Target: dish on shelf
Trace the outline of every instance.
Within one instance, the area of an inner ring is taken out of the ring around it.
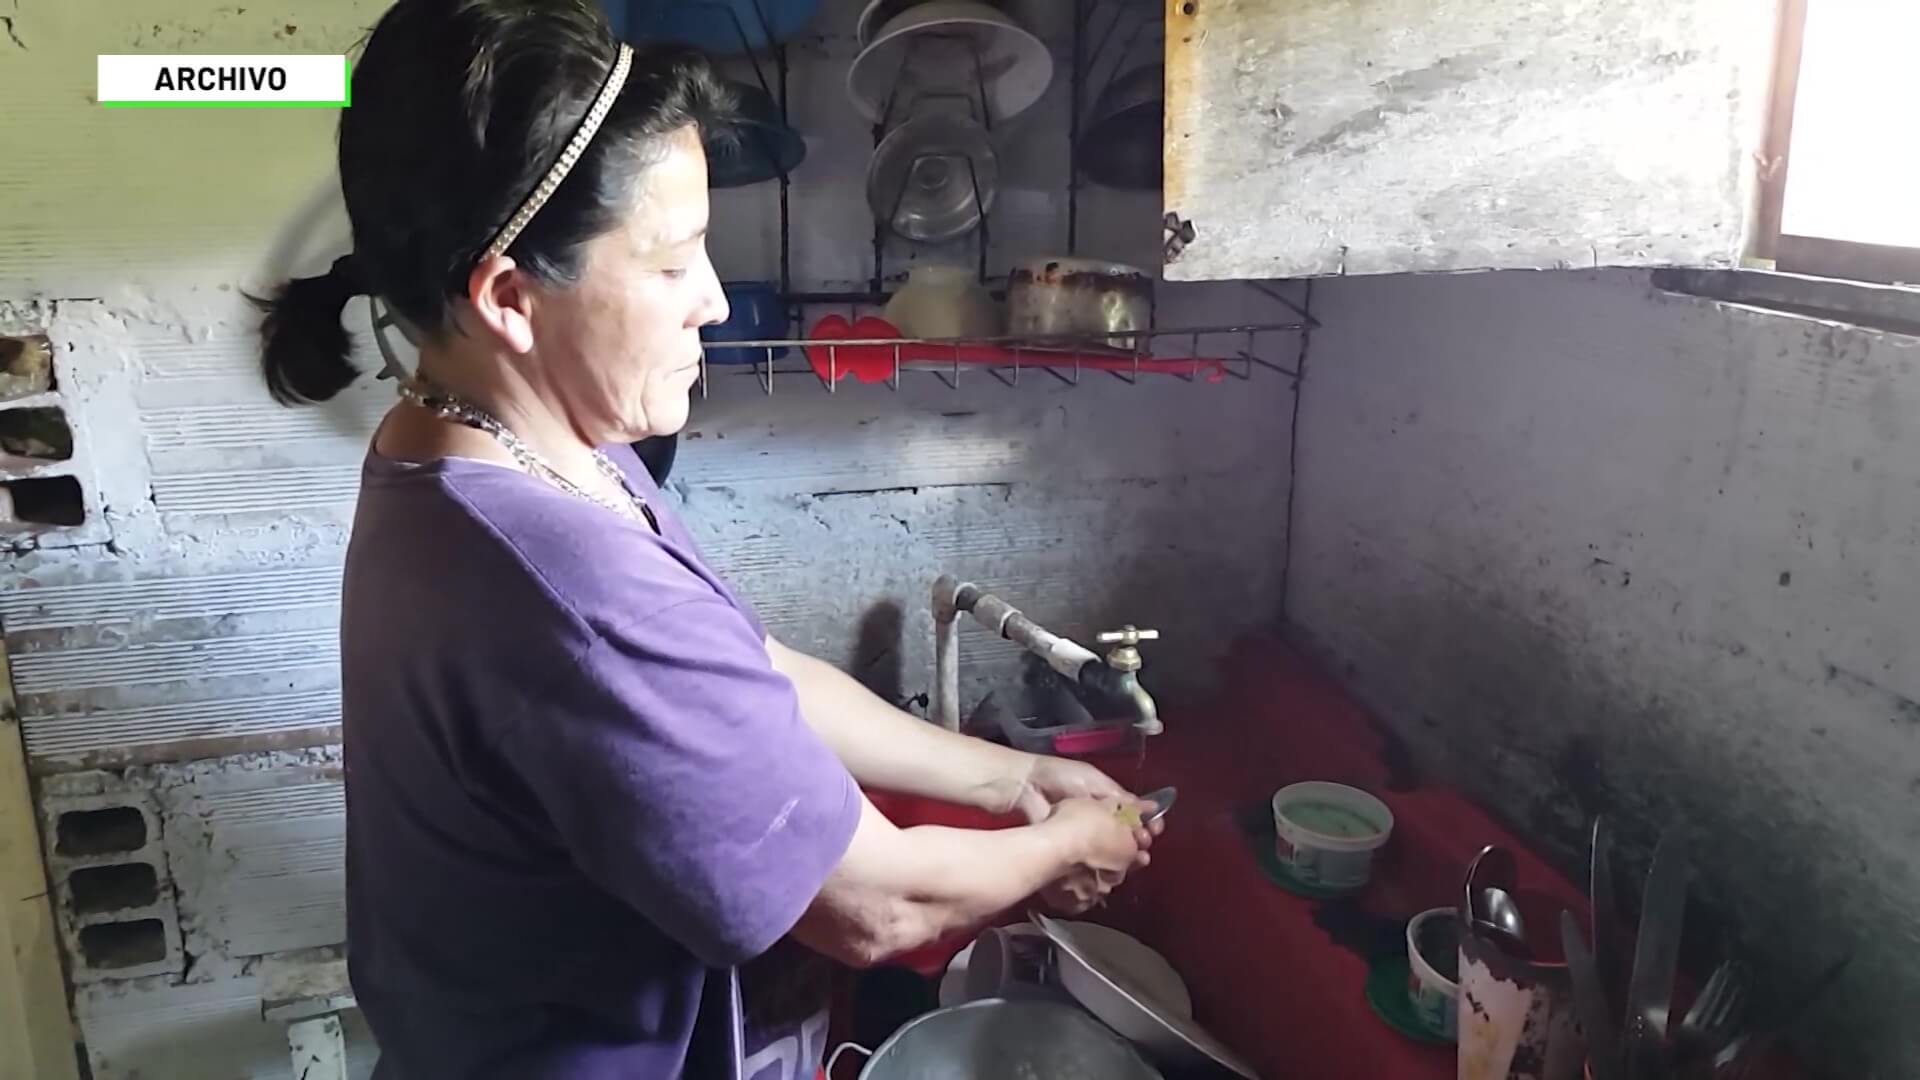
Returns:
[[[748,186],[791,174],[806,158],[806,144],[799,134],[781,119],[778,107],[771,95],[757,85],[734,81],[727,84],[739,97],[739,119],[731,132],[706,138],[709,187],[718,189]]]
[[[820,6],[820,0],[629,0],[611,0],[625,6],[625,28],[633,38],[656,38],[693,45],[716,55],[732,55],[763,49],[793,37],[806,27]]]
[[[1163,182],[1164,65],[1155,62],[1132,69],[1109,82],[1093,105],[1090,121],[1081,134],[1078,155],[1081,171],[1090,179],[1106,187],[1125,190],[1160,190]]]
[[[1154,280],[1143,270],[1126,264],[1088,259],[1062,257],[1034,259],[1013,267],[1008,286],[1009,333],[1017,337],[1041,338],[1072,335],[1103,339],[1109,347],[1125,351],[1149,352],[1151,341],[1143,332],[1152,328]]]
[[[778,340],[786,337],[786,313],[776,286],[768,281],[735,281],[722,284],[729,306],[729,317],[721,323],[700,328],[700,337],[704,343]],[[788,349],[760,347],[727,348],[706,344],[704,350],[707,364],[759,364],[784,356]]]
[[[956,239],[976,229],[993,204],[998,184],[998,161],[985,128],[970,118],[947,113],[931,113],[907,120],[887,134],[874,151],[867,174],[866,197],[873,216],[906,240],[935,243]]]
[[[857,44],[864,48],[870,43],[877,32],[895,17],[924,0],[868,0],[857,19],[855,30]]]
[[[987,338],[1002,334],[1005,317],[989,292],[977,282],[973,271],[969,268],[936,264],[921,264],[911,267],[907,284],[895,292],[885,309],[885,318],[907,337],[924,338]]]
[[[847,89],[855,109],[875,124],[897,118],[903,105],[933,94],[964,97],[971,107],[983,94],[989,115],[981,120],[997,123],[1012,119],[1037,102],[1050,85],[1055,71],[1052,56],[1042,41],[1001,11],[977,0],[926,0],[891,18],[848,68]]]

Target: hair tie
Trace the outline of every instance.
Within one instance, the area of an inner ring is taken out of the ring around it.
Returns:
[[[596,98],[565,148],[540,182],[482,251],[481,260],[501,255],[509,248],[578,162],[606,118],[629,73],[633,52],[631,46],[623,42],[618,45],[618,54]]]
[[[331,266],[328,275],[351,290],[351,295],[371,295],[373,291],[363,264],[356,254],[349,253],[336,259]]]

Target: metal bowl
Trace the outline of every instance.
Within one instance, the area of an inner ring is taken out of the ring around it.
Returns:
[[[1090,121],[1082,133],[1078,151],[1081,170],[1088,178],[1106,187],[1130,190],[1160,190],[1163,178],[1164,66],[1158,63],[1145,64],[1113,79],[1103,90],[1090,112]]]
[[[875,218],[906,239],[921,242],[940,242],[956,239],[972,231],[992,207],[997,186],[997,158],[985,129],[970,118],[946,113],[930,113],[899,125],[876,148],[867,174],[867,200]]]
[[[856,22],[856,41],[863,48],[871,43],[882,27],[910,7],[914,6],[921,0],[868,0]]]
[[[977,1080],[981,1078],[1045,1077],[1049,1080],[1162,1080],[1161,1074],[1146,1063],[1130,1044],[1080,1008],[1058,1002],[1016,1001],[994,998],[930,1012],[900,1028],[869,1059],[859,1074],[859,1080]]]
[[[730,131],[713,133],[705,139],[710,187],[720,189],[752,185],[790,174],[804,161],[807,147],[801,136],[781,119],[778,105],[768,93],[757,85],[732,80],[728,85],[739,98],[739,119]]]

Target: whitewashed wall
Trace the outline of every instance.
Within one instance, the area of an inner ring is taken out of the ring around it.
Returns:
[[[0,556],[0,609],[88,1061],[100,1080],[286,1076],[280,1033],[257,1021],[259,957],[342,940],[336,648],[338,572],[363,444],[392,391],[370,380],[325,408],[291,411],[272,405],[255,375],[253,317],[239,294],[327,266],[346,237],[331,172],[332,112],[99,110],[89,100],[95,53],[141,49],[346,51],[384,6],[372,0],[312,11],[295,4],[23,2],[7,15],[16,45],[0,40],[0,140],[12,148],[0,199],[0,334],[43,333],[54,342],[61,399],[77,431],[73,470],[85,483],[90,523]],[[807,376],[783,376],[768,398],[750,375],[717,373],[683,445],[672,490],[715,558],[783,634],[907,699],[928,688],[926,589],[938,571],[965,573],[1059,629],[1080,633],[1125,620],[1162,629],[1144,679],[1164,696],[1205,680],[1208,659],[1237,629],[1275,617],[1291,396],[1280,376],[1215,385],[1093,376],[1072,389],[1030,370],[1015,389],[970,372],[956,391],[921,373],[899,391],[847,385],[831,397]],[[797,284],[833,288],[864,277],[870,230],[847,193],[871,146],[865,127],[842,122],[840,60],[858,2],[834,0],[798,54],[799,117],[814,143],[793,187]],[[1063,247],[1058,152],[1040,153],[1062,103],[1057,93],[1003,162],[1016,183],[994,259]],[[772,277],[769,186],[716,200],[716,256],[727,276]],[[1139,258],[1153,250],[1157,199],[1090,197],[1084,251]],[[1162,318],[1214,322],[1285,316],[1269,299],[1240,285],[1165,293]],[[152,889],[88,904],[75,900],[76,873],[137,865],[153,869]],[[118,809],[133,815],[134,834],[62,849],[64,815]],[[971,694],[1012,677],[1013,654],[974,631],[963,640]],[[91,952],[80,941],[90,926],[153,922],[158,935]],[[365,1072],[372,1049],[355,1028],[356,1067]]]
[[[1584,864],[1583,827],[1593,812],[1613,813],[1641,844],[1653,827],[1687,829],[1704,876],[1700,890],[1768,962],[1800,976],[1850,941],[1861,953],[1842,993],[1828,1000],[1806,1046],[1833,1075],[1891,1080],[1920,1073],[1920,1040],[1908,1016],[1920,992],[1920,857],[1920,636],[1920,342],[1654,292],[1641,273],[1514,273],[1327,281],[1314,294],[1327,328],[1314,337],[1302,417],[1291,616],[1427,762],[1554,846],[1570,870]]]

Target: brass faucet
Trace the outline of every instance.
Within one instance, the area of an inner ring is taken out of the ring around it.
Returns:
[[[1144,664],[1136,646],[1141,642],[1159,640],[1158,630],[1141,630],[1127,624],[1120,630],[1097,633],[1097,643],[1116,646],[1107,653],[1105,660],[1109,667],[1120,672],[1138,672]]]
[[[1143,668],[1143,660],[1137,647],[1142,641],[1157,641],[1160,636],[1157,630],[1141,630],[1129,624],[1118,630],[1097,633],[1096,643],[1113,646],[1103,659],[1107,668],[1119,676],[1117,692],[1131,700],[1136,714],[1135,727],[1144,735],[1155,735],[1164,731],[1154,700],[1140,684],[1136,675]]]

